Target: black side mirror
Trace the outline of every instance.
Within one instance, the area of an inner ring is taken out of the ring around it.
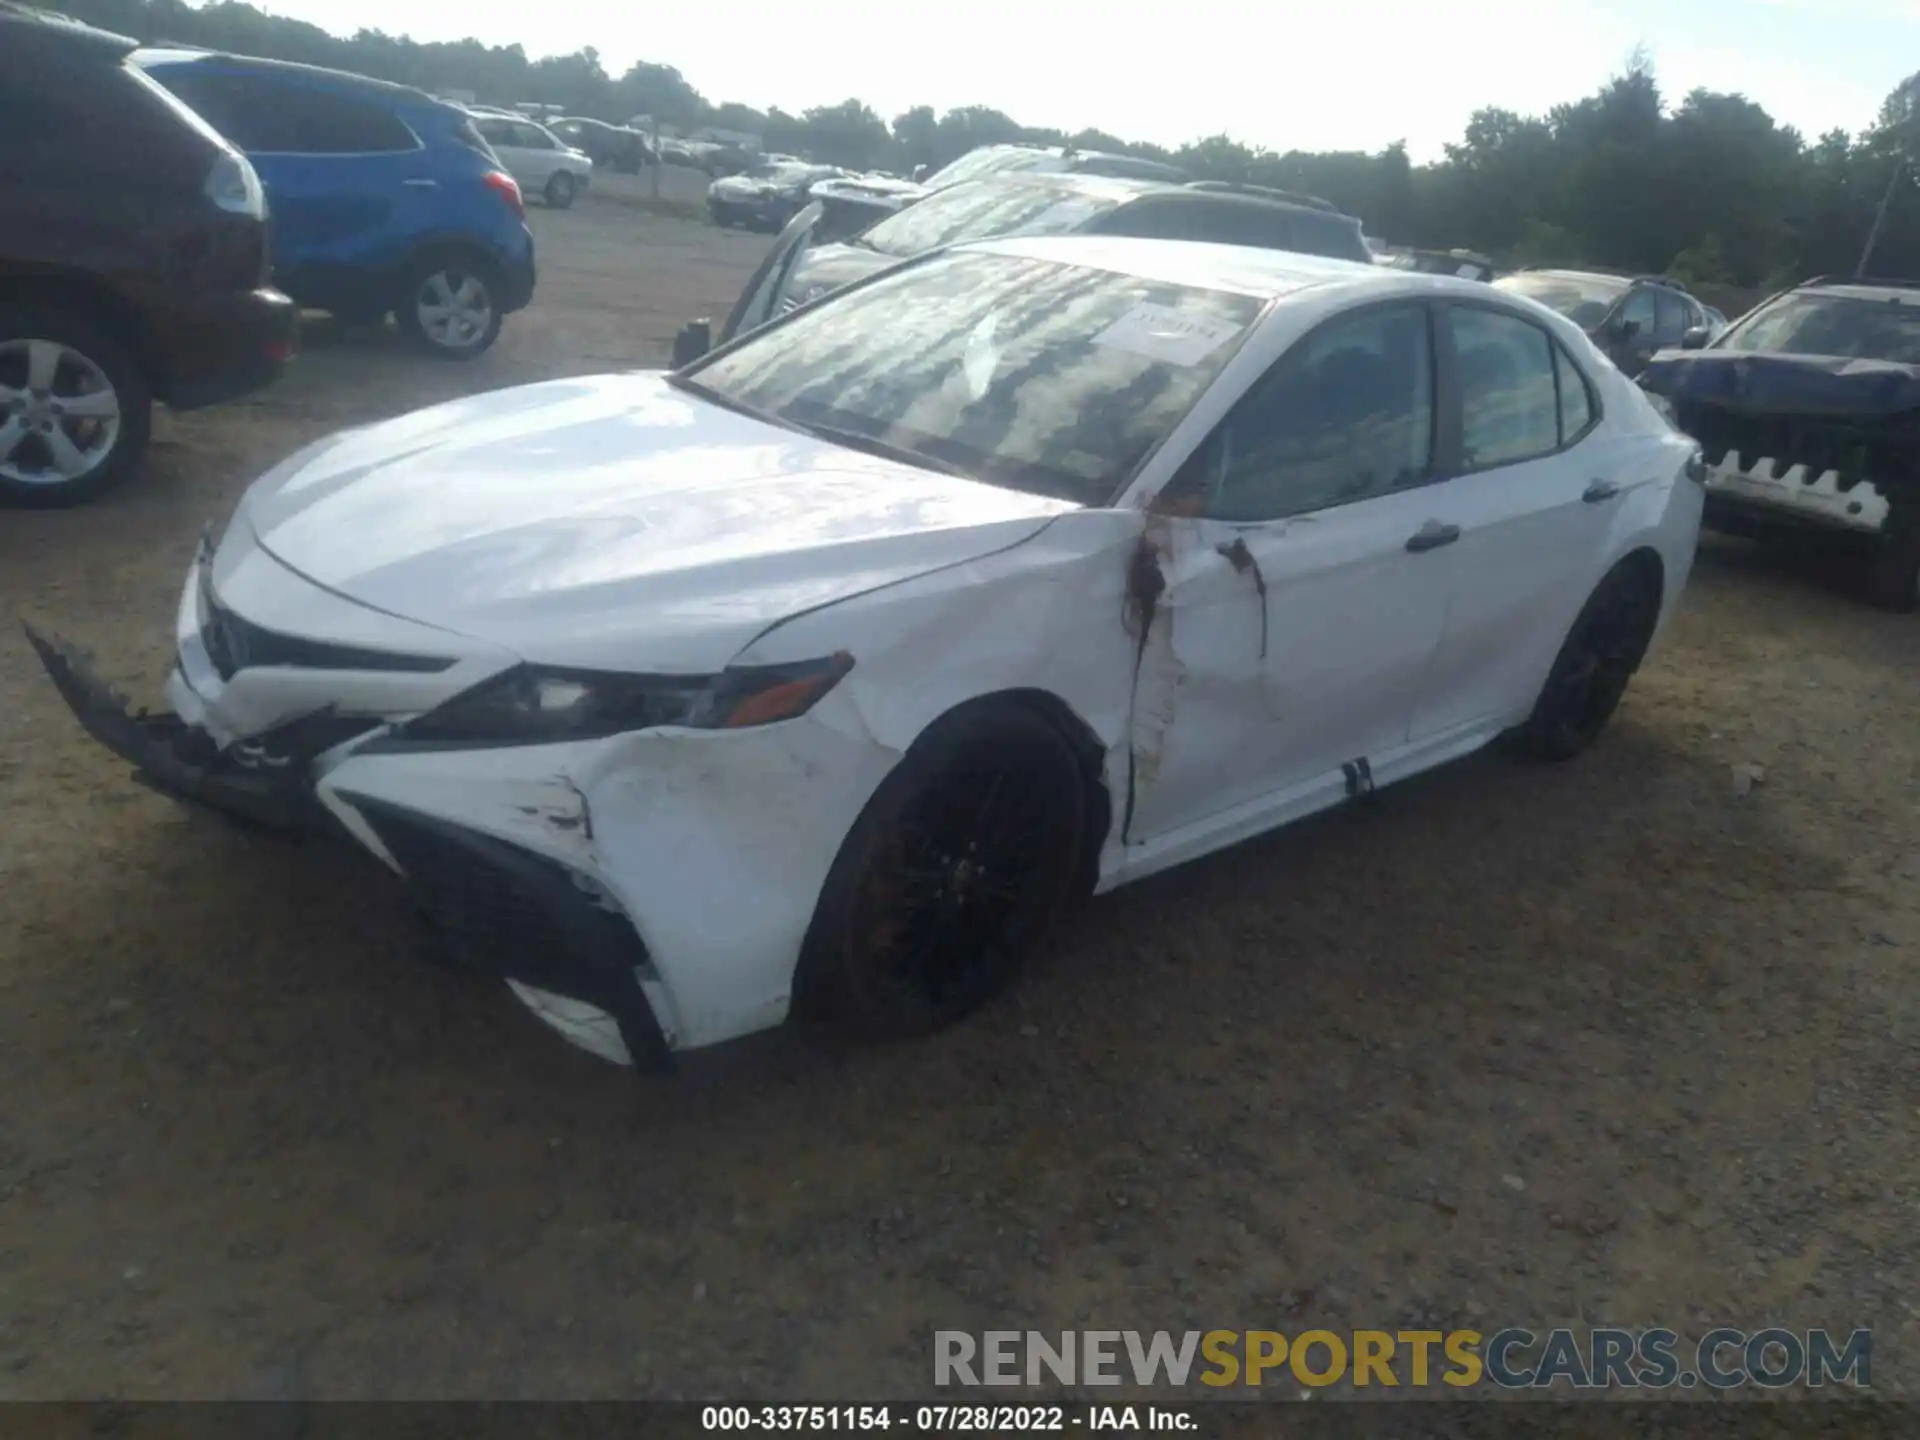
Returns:
[[[676,333],[672,349],[672,368],[679,369],[694,362],[712,350],[711,321],[703,318],[689,322]]]
[[[1680,346],[1683,350],[1699,350],[1705,348],[1711,335],[1710,329],[1705,325],[1690,327],[1682,336]]]

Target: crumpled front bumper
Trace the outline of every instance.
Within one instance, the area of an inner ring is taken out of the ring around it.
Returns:
[[[88,657],[74,647],[45,637],[28,626],[25,632],[54,686],[85,730],[104,747],[133,766],[133,778],[162,794],[273,830],[295,832],[319,828],[325,818],[294,766],[247,766],[235,752],[223,752],[205,731],[190,727],[176,715],[129,711],[128,701],[95,673]],[[292,751],[320,752],[308,747],[326,737],[319,724],[297,722],[288,728]]]
[[[321,712],[268,732],[245,747],[220,748],[207,733],[172,714],[130,712],[126,699],[95,673],[87,655],[28,626],[26,634],[58,692],[88,734],[133,767],[133,778],[158,792],[259,828],[287,834],[327,833],[357,840],[356,825],[369,826],[386,858],[399,870],[459,967],[506,981],[527,1007],[576,1044],[613,1061],[656,1073],[673,1069],[672,1048],[641,981],[652,965],[634,925],[585,878],[550,857],[402,806],[357,795],[351,827],[318,798],[311,766],[320,755],[375,726]]]

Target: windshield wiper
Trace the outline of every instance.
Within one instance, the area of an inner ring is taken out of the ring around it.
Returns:
[[[865,433],[816,422],[798,422],[798,427],[815,436],[852,449],[915,467],[966,479],[977,479],[964,467],[930,456],[920,451],[893,443]]]
[[[754,406],[718,390],[676,373],[670,373],[664,378],[670,386],[683,390],[719,407],[780,428],[802,432],[804,428],[785,418]]]

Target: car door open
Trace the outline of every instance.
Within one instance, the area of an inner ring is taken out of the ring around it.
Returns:
[[[1325,804],[1324,789],[1366,788],[1371,770],[1403,748],[1423,678],[1442,634],[1452,568],[1440,558],[1458,535],[1436,510],[1432,473],[1435,411],[1430,318],[1424,304],[1394,304],[1335,318],[1299,342],[1248,390],[1223,423],[1194,451],[1154,506],[1147,539],[1161,583],[1142,643],[1133,710],[1134,785],[1127,841],[1148,844],[1242,806],[1262,813],[1296,791],[1301,811]]]

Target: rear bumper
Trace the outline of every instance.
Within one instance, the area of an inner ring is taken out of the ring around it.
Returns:
[[[297,353],[298,309],[294,301],[277,289],[263,287],[253,291],[201,299],[178,312],[162,332],[170,337],[165,376],[158,397],[175,410],[191,410],[227,401],[260,389],[275,380]]]

